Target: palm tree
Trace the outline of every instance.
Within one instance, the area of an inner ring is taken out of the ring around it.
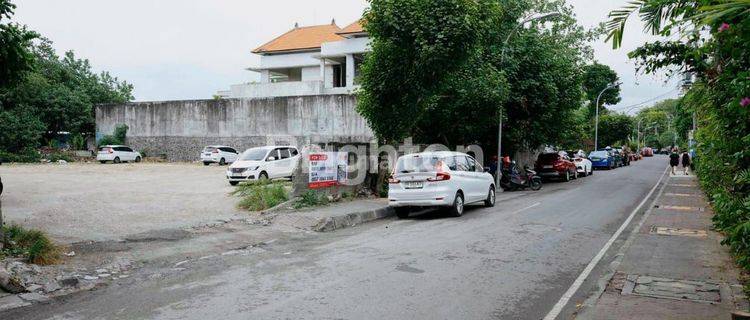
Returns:
[[[610,20],[605,24],[608,35],[606,41],[612,40],[613,48],[621,47],[625,26],[628,18],[636,12],[645,24],[644,31],[657,35],[669,35],[674,27],[691,23],[695,27],[706,25],[715,25],[720,22],[734,20],[741,16],[743,21],[750,18],[750,0],[632,0],[621,8],[610,12],[608,16]],[[687,30],[680,30],[681,34]]]

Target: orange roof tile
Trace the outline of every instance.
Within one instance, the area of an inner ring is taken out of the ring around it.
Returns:
[[[361,20],[359,20],[352,23],[341,30],[338,34],[344,34],[361,33],[365,32],[362,26]]]
[[[336,24],[328,24],[326,25],[304,27],[297,27],[259,47],[252,51],[254,53],[266,53],[284,51],[290,51],[320,48],[322,43],[343,40],[344,38],[336,33],[342,30]]]

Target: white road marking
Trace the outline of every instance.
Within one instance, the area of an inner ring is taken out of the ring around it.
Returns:
[[[509,214],[510,215],[512,215],[517,214],[521,212],[532,208],[540,205],[541,203],[539,202],[537,202],[533,204],[524,208],[517,210]]]
[[[616,232],[612,236],[604,246],[590,262],[560,299],[543,319],[546,320],[555,320],[560,313],[593,270],[619,236],[625,230],[632,220],[637,212],[641,209],[646,202],[653,194],[666,175],[668,168],[667,168],[647,195],[631,213]]]

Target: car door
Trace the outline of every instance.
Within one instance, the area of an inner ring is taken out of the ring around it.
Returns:
[[[279,160],[279,171],[280,177],[288,177],[292,175],[292,165],[291,156],[289,148],[278,148]]]
[[[266,157],[266,161],[267,165],[266,164],[267,171],[269,178],[277,178],[282,176],[283,172],[280,164],[279,149],[277,148],[269,152]]]
[[[127,161],[134,161],[136,157],[135,151],[133,149],[129,147],[125,147],[124,149],[127,155]]]
[[[232,162],[232,163],[236,161],[238,157],[238,152],[233,148],[227,148],[228,158],[228,162]]]
[[[474,158],[470,156],[466,156],[469,167],[469,175],[471,178],[470,182],[472,191],[476,197],[472,200],[478,201],[483,200],[486,198],[490,185],[487,179],[484,178],[484,174],[483,169]]]
[[[456,171],[452,172],[451,178],[452,180],[454,175],[456,178],[455,184],[457,188],[463,191],[464,197],[464,202],[467,203],[474,201],[476,197],[476,189],[472,182],[472,173],[469,169],[468,157],[462,155],[458,155],[454,157]]]

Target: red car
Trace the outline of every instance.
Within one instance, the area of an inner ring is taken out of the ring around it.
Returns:
[[[543,153],[539,155],[535,165],[535,170],[540,177],[545,178],[559,178],[565,181],[569,181],[578,177],[576,165],[571,160],[565,152],[561,152],[557,153]]]
[[[644,147],[641,151],[641,155],[644,157],[653,157],[654,153],[652,148],[648,147]]]

